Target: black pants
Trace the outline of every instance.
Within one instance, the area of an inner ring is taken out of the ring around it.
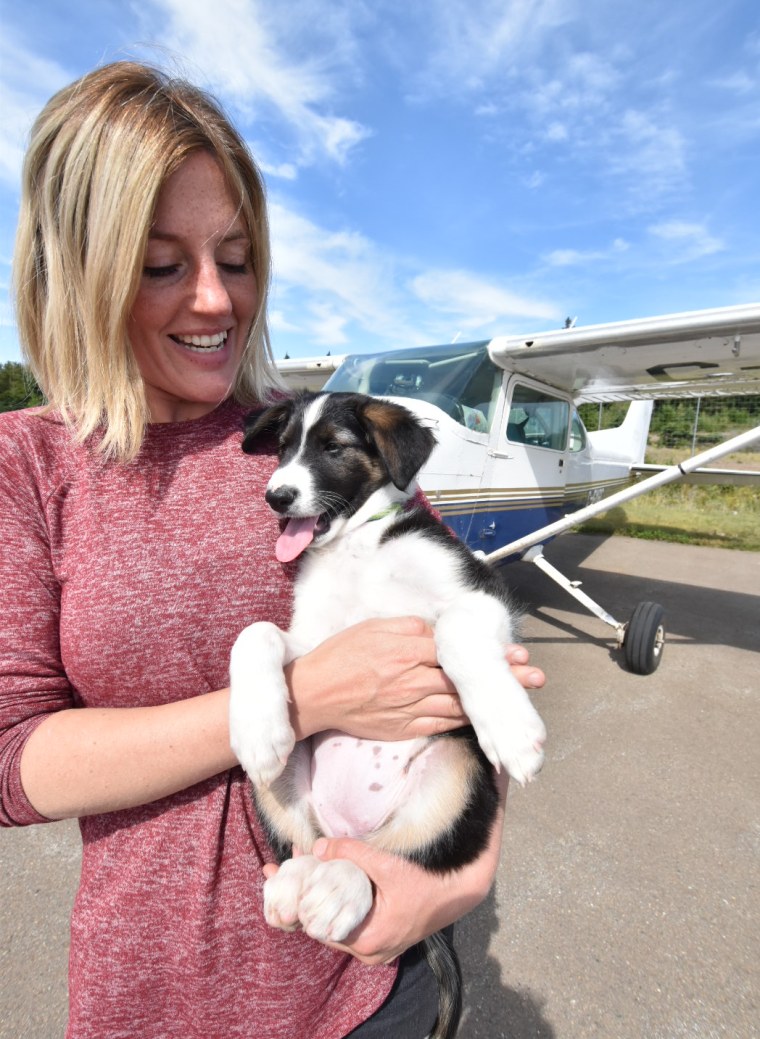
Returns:
[[[399,965],[399,972],[393,987],[385,1002],[372,1017],[351,1032],[346,1039],[425,1039],[433,1029],[438,1014],[438,988],[433,974],[418,946],[414,946],[402,955]],[[452,936],[452,927],[445,930]]]

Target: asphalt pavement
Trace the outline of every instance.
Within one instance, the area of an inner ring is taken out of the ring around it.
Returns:
[[[534,784],[511,789],[501,866],[492,895],[458,927],[457,940],[466,980],[466,1007],[461,1039],[760,1039],[759,897],[760,806],[760,554],[573,534],[552,543],[545,555],[617,618],[627,620],[638,601],[659,601],[667,611],[668,639],[659,670],[647,678],[626,673],[611,630],[586,613],[536,568],[520,562],[502,570],[524,607],[523,637],[549,681],[534,698],[549,728],[546,766]],[[78,830],[74,822],[0,832],[0,1038],[5,1039],[59,1039],[65,1028],[67,926],[78,874]]]

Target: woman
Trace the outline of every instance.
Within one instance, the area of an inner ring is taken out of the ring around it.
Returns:
[[[275,870],[242,773],[229,749],[227,671],[230,646],[243,626],[262,618],[287,626],[292,572],[273,558],[278,524],[264,504],[263,490],[275,463],[273,444],[252,458],[240,452],[241,420],[250,402],[268,400],[278,389],[266,328],[269,249],[263,183],[241,139],[207,95],[139,64],[120,61],[91,73],[50,100],[34,127],[25,166],[15,270],[18,319],[24,350],[51,406],[2,416],[0,424],[0,523],[4,532],[0,577],[0,822],[14,826],[78,816],[83,838],[82,876],[71,923],[69,1039],[230,1037],[336,1039],[342,1035],[424,1037],[435,1015],[433,980],[410,946],[475,906],[490,888],[498,858],[500,825],[482,859],[454,876],[437,878],[350,840],[320,841],[320,854],[352,858],[367,870],[377,889],[374,910],[345,946],[329,947],[266,927],[260,911],[263,877]],[[289,667],[294,729],[300,738],[329,727],[388,741],[464,725],[458,698],[437,665],[431,631],[415,617],[363,623],[331,639]],[[517,646],[511,656],[525,685],[544,681]]]

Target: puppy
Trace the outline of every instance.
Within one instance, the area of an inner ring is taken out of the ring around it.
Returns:
[[[475,860],[487,845],[499,804],[493,769],[505,768],[521,784],[531,779],[542,766],[545,726],[504,659],[505,646],[513,640],[510,604],[501,580],[415,500],[415,477],[434,449],[435,437],[408,409],[391,402],[351,393],[304,393],[248,417],[242,450],[249,451],[263,434],[278,437],[280,462],[265,492],[270,507],[286,521],[275,549],[278,560],[288,563],[300,556],[291,629],[286,633],[268,622],[252,624],[239,635],[231,654],[230,728],[232,748],[252,781],[257,806],[281,868],[265,885],[265,917],[271,925],[287,930],[301,927],[316,940],[341,942],[362,922],[372,905],[372,885],[364,872],[347,860],[321,862],[308,853],[319,836],[353,836],[440,873],[456,870]],[[419,615],[433,627],[439,663],[457,689],[471,726],[440,736],[385,743],[330,730],[296,744],[290,721],[283,666],[344,628],[369,618]],[[425,951],[438,979],[440,997],[435,1039],[450,1039],[455,1033],[461,1008],[461,981],[453,947],[440,934],[426,940]],[[294,845],[304,854],[290,858]]]

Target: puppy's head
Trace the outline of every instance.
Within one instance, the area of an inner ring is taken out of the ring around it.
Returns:
[[[340,393],[303,393],[248,417],[242,450],[251,452],[258,437],[265,433],[277,435],[280,464],[270,480],[266,494],[267,503],[280,515],[294,521],[289,527],[294,540],[289,549],[293,558],[312,542],[325,542],[337,519],[351,517],[377,489],[390,484],[403,491],[407,488],[429,456],[435,444],[435,437],[411,412],[399,405],[358,394]]]

